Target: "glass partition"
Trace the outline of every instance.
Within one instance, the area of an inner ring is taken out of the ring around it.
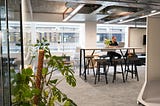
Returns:
[[[1,93],[0,91],[1,97],[1,105],[9,105],[10,101],[10,86],[9,81],[10,83],[9,76],[9,66],[8,62],[9,60],[8,56],[9,58],[8,43],[8,36],[9,36],[7,31],[8,27],[7,21],[8,19],[8,13],[7,15],[8,11],[7,13],[8,9],[6,3],[6,1],[5,0],[1,2],[1,38],[0,36],[1,40],[1,49],[0,47],[1,51],[0,49],[1,53],[1,63],[3,64],[0,64],[1,66],[1,91],[0,89]],[[3,53],[4,49],[6,50],[5,54],[4,51]],[[5,48],[3,48],[4,46]]]
[[[0,105],[3,106],[11,106],[11,92],[10,79],[11,81],[10,69],[13,69],[11,68],[17,69],[17,67],[20,63],[21,62],[17,63],[14,61],[18,58],[15,57],[18,57],[17,54],[20,50],[19,43],[20,45],[20,40],[19,42],[20,36],[20,1],[18,0],[1,0],[0,5],[0,11],[1,15],[0,17],[1,21],[0,34],[0,43],[1,47],[0,48],[0,81]],[[13,25],[12,22],[15,22],[16,20],[16,24]]]

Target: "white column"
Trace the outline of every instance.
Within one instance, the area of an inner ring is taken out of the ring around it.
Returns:
[[[79,35],[80,33],[79,37],[80,41],[79,42],[80,45],[78,46],[81,48],[85,48],[85,24],[81,24],[80,27],[80,31]]]
[[[85,25],[85,45],[84,43],[86,49],[87,48],[95,48],[96,46],[96,34],[97,33],[96,29],[97,31],[96,26],[97,25],[96,22],[86,22]]]
[[[31,43],[34,44],[38,42],[36,42],[38,37],[37,38],[36,27],[35,23],[31,23]]]
[[[147,66],[146,70],[147,72],[145,76],[145,83],[139,95],[138,100],[138,101],[147,106],[160,106],[160,46],[159,48],[160,42],[160,17],[148,17],[147,24]]]

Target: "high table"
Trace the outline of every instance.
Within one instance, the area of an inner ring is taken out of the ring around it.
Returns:
[[[83,59],[84,72],[85,70],[85,64],[86,66],[85,60],[85,56],[86,56],[85,52],[88,51],[92,51],[91,56],[93,56],[96,50],[107,51],[114,51],[119,50],[123,58],[124,56],[124,55],[122,51],[122,50],[126,50],[127,53],[129,51],[127,50],[132,50],[134,55],[135,53],[135,49],[142,49],[139,47],[109,47],[105,48],[81,48],[80,51],[80,61],[79,76],[83,75],[82,74],[82,61]],[[85,75],[85,81],[86,79],[86,72],[84,73]]]

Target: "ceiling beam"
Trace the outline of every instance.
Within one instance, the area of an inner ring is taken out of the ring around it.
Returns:
[[[67,21],[73,17],[75,14],[76,16],[76,13],[86,4],[81,4],[77,6],[67,17],[63,19],[63,21]]]
[[[111,24],[124,21],[128,19],[130,19],[132,22],[132,19],[135,19],[133,18],[138,19],[141,15],[142,17],[142,14],[146,13],[146,14],[150,13],[151,10],[150,9],[146,9],[132,14],[130,15],[125,16],[118,18],[114,19],[110,21],[105,22],[105,23],[110,24]]]

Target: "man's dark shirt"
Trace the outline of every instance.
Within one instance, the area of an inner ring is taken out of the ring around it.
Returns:
[[[121,58],[121,55],[120,54],[113,51],[108,51],[107,55],[110,57],[110,61],[112,61],[112,58],[116,57]],[[109,45],[112,46],[118,46],[118,43],[116,42],[113,43],[111,40]]]
[[[111,40],[109,45],[112,46],[118,46],[118,43],[116,42],[113,43]]]

